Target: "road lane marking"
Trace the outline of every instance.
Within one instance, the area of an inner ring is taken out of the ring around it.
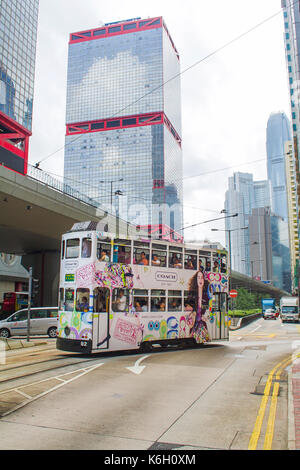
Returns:
[[[63,374],[59,376],[54,377],[50,377],[46,379],[29,384],[14,388],[4,391],[0,392],[0,397],[11,392],[16,392],[23,395],[24,398],[29,397],[23,402],[9,410],[3,413],[0,413],[0,418],[8,415],[30,403],[68,384],[94,370],[103,365],[105,363],[101,363],[94,365],[87,368],[81,368],[74,371]],[[62,382],[53,387],[33,397],[29,396],[20,389],[32,386],[41,384],[52,380],[56,380]],[[77,375],[66,380],[61,378],[74,373],[77,373]]]
[[[148,357],[152,355],[145,355],[147,356],[143,356],[136,361],[134,365],[135,366],[130,367],[126,367],[126,369],[130,370],[132,372],[137,375],[138,375],[143,371],[146,366],[140,366],[139,364]]]
[[[287,361],[287,358],[276,365],[271,371],[268,376],[268,378],[265,386],[264,393],[259,410],[258,414],[252,434],[248,446],[248,450],[256,450],[257,445],[260,435],[264,417],[266,408],[268,401],[271,387],[274,373],[279,369],[281,365],[285,365]]]
[[[249,334],[251,334],[257,330],[262,327],[262,325],[258,325],[255,329],[250,331]]]
[[[269,397],[271,387],[274,375],[276,380],[280,380],[280,376],[284,369],[292,362],[296,359],[300,357],[300,354],[294,354],[283,360],[274,367],[269,374],[264,391],[264,395],[261,401],[261,403],[255,424],[248,446],[248,450],[256,450],[258,441],[260,436],[265,412]],[[272,443],[274,430],[275,416],[274,411],[276,411],[277,399],[279,388],[279,383],[275,381],[273,388],[273,399],[269,412],[269,417],[268,421],[267,430],[268,436],[265,437],[265,445],[270,451]]]
[[[274,430],[275,421],[277,404],[277,399],[279,391],[279,382],[275,382],[273,387],[273,391],[268,420],[263,450],[270,450],[272,449],[272,445]]]

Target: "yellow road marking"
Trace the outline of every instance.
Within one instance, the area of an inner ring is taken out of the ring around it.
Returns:
[[[271,387],[274,374],[276,373],[275,378],[278,380],[284,368],[296,358],[300,356],[300,354],[296,355],[293,355],[287,359],[283,360],[274,367],[269,374],[265,387],[259,410],[252,434],[248,446],[248,450],[256,450],[257,445],[260,435],[264,417],[267,405]],[[274,382],[273,395],[273,405],[271,404],[268,423],[267,428],[267,435],[265,439],[265,446],[269,446],[272,445],[273,436],[278,393],[279,389],[279,384]]]
[[[277,404],[277,400],[279,389],[279,384],[280,383],[276,382],[274,384],[272,398],[270,408],[268,421],[263,450],[270,450],[272,449],[272,445],[274,430],[275,421]]]

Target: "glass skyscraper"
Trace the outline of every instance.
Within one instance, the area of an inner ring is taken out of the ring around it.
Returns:
[[[267,128],[267,138],[266,142],[267,150],[267,170],[268,178],[271,182],[272,200],[272,210],[274,214],[283,218],[287,223],[288,219],[288,208],[287,195],[286,178],[285,155],[285,146],[287,142],[291,140],[290,123],[285,113],[280,112],[278,113],[272,113],[268,119]]]
[[[115,190],[121,190],[123,195],[119,199],[121,217],[137,224],[166,224],[176,231],[182,228],[182,167],[180,69],[179,56],[162,17],[143,20],[137,19],[108,24],[100,28],[70,34],[69,46],[66,115],[66,140],[64,170],[65,181],[113,211],[115,203]]]
[[[300,126],[299,88],[300,80],[300,1],[281,0],[283,10],[284,26],[285,53],[288,76],[288,82],[290,97],[290,103],[292,126],[292,139],[293,161],[294,166],[293,170],[296,177],[295,184],[296,191],[295,192],[296,197],[295,199],[297,214],[298,238],[300,237],[300,225],[299,221],[300,199],[300,183],[299,160]],[[300,293],[300,276],[299,257],[296,261],[295,272],[295,282],[294,286]]]
[[[31,135],[35,63],[38,16],[39,0],[0,0],[0,160],[3,165],[19,173],[26,174],[27,170],[29,136]]]

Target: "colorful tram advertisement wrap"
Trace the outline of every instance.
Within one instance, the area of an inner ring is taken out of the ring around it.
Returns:
[[[61,350],[88,353],[135,349],[139,348],[149,350],[155,345],[166,346],[173,344],[197,344],[206,343],[212,340],[228,340],[230,319],[227,314],[228,281],[227,270],[227,252],[199,249],[193,245],[173,243],[162,240],[149,240],[136,236],[118,239],[108,233],[95,230],[82,230],[82,224],[75,224],[70,232],[66,233],[62,239],[57,347]]]

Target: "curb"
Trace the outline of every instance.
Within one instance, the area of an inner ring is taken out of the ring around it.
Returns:
[[[47,342],[46,341],[34,342],[28,342],[25,340],[10,340],[1,338],[0,341],[4,343],[4,345],[5,345],[3,349],[7,351],[12,350],[25,348],[38,346],[41,345],[47,344]]]
[[[294,407],[293,393],[292,376],[292,367],[290,367],[288,373],[288,441],[287,446],[288,444],[288,450],[296,450],[295,426]]]

